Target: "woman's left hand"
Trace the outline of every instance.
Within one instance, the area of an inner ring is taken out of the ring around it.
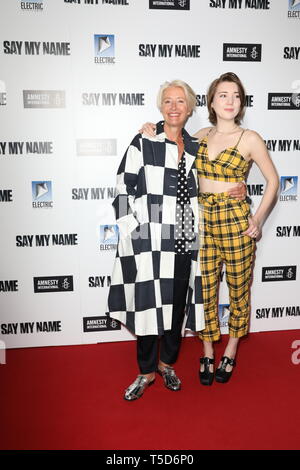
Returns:
[[[246,231],[242,232],[243,235],[246,235],[250,237],[255,239],[258,238],[261,233],[260,225],[259,224],[256,219],[252,216],[251,215],[248,219],[249,221],[249,225]]]
[[[230,196],[238,200],[245,200],[247,193],[247,187],[245,183],[241,182],[235,186],[229,189],[228,192]]]

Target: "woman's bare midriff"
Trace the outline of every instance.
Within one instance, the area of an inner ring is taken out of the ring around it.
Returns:
[[[199,182],[199,190],[200,192],[219,193],[226,192],[230,189],[236,186],[238,184],[235,182],[229,182],[219,181],[207,179],[207,178],[200,177],[198,178]]]

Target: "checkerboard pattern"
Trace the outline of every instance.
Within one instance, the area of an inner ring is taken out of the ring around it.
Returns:
[[[123,323],[131,331],[137,335],[160,335],[166,330],[171,329],[172,321],[175,250],[176,207],[178,179],[178,152],[177,145],[167,139],[163,129],[163,122],[157,123],[157,135],[153,139],[138,133],[129,146],[121,162],[117,176],[117,196],[113,203],[120,235],[108,299],[108,314]],[[195,241],[192,246],[192,262],[187,299],[186,313],[187,317],[186,328],[198,331],[204,329],[204,318],[197,232],[195,234]],[[199,143],[183,130],[187,182],[190,200],[190,206],[193,212],[195,223],[193,227],[198,228],[197,174],[195,166],[195,158]]]

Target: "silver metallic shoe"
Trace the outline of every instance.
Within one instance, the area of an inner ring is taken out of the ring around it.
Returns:
[[[137,399],[141,397],[143,394],[146,388],[151,385],[155,382],[155,379],[149,382],[147,378],[148,377],[142,376],[144,375],[139,375],[133,383],[125,390],[124,399],[128,401],[132,401]]]
[[[166,388],[167,388],[173,391],[179,391],[181,388],[181,383],[180,379],[176,376],[175,370],[170,366],[164,366],[162,369],[158,368],[157,371],[163,378]]]

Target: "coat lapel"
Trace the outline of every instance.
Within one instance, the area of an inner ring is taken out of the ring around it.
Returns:
[[[185,129],[182,129],[182,134],[184,139],[184,143],[186,159],[186,175],[188,176],[189,173],[194,164],[197,153],[199,147],[199,143],[198,139],[191,136],[188,133]],[[164,142],[168,139],[164,131],[164,121],[161,121],[156,124],[156,136],[155,140],[157,141]],[[172,151],[172,159],[174,164],[174,168],[178,168],[178,152],[177,147],[174,143],[174,152],[172,148],[169,149]]]

